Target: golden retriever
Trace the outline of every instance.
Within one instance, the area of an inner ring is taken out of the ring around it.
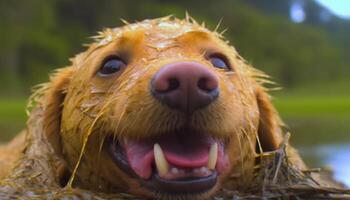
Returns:
[[[59,69],[51,78],[50,83],[44,85],[33,95],[38,99],[36,107],[32,111],[28,125],[27,134],[32,130],[42,130],[43,138],[52,148],[59,159],[55,161],[57,179],[61,184],[106,193],[122,192],[145,198],[172,199],[209,199],[221,188],[227,185],[238,190],[246,188],[252,183],[256,158],[260,153],[277,149],[282,140],[282,123],[266,91],[262,85],[265,75],[251,66],[223,39],[222,35],[188,19],[183,20],[165,17],[131,24],[118,28],[104,30],[87,50],[73,58],[71,66]],[[10,144],[0,149],[0,175],[2,179],[9,176],[16,163],[23,155],[24,149],[33,143],[24,140],[24,132]],[[292,161],[301,168],[305,167],[296,153],[291,153]]]

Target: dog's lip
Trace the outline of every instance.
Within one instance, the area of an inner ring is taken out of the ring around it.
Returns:
[[[117,166],[133,178],[138,179],[142,185],[149,189],[153,191],[171,193],[201,193],[209,190],[215,186],[217,181],[219,174],[227,168],[228,162],[224,163],[222,161],[228,161],[227,157],[223,151],[223,143],[220,143],[221,155],[219,155],[221,162],[220,164],[217,164],[216,168],[205,173],[201,173],[194,175],[192,169],[199,165],[204,165],[199,162],[193,165],[189,165],[190,169],[191,173],[187,173],[187,175],[181,177],[177,176],[170,178],[159,175],[154,163],[154,159],[153,150],[151,155],[144,155],[147,156],[152,156],[148,160],[152,160],[151,170],[149,175],[142,177],[142,173],[140,177],[140,171],[135,171],[135,166],[132,167],[129,162],[127,154],[125,150],[125,142],[116,141],[111,138],[108,143],[108,149],[109,153]],[[207,162],[208,158],[204,158],[204,162]],[[217,142],[217,140],[209,142],[212,143]],[[188,168],[178,168],[181,169],[187,170]],[[122,141],[126,141],[123,138]],[[189,164],[185,162],[186,165]]]
[[[134,178],[138,178],[138,176],[131,168],[129,164],[125,153],[120,145],[118,145],[118,142],[117,142],[112,139],[108,139],[107,142],[107,146],[108,152],[111,156],[114,162],[118,167],[128,174]]]
[[[168,194],[175,194],[177,195],[193,193],[201,193],[205,192],[209,190],[215,186],[217,182],[218,174],[215,170],[212,174],[206,177],[198,178],[190,178],[174,180],[167,180],[162,178],[158,175],[156,174],[152,174],[151,180],[147,181],[141,181],[142,185],[149,189],[153,191],[160,192],[165,192]]]

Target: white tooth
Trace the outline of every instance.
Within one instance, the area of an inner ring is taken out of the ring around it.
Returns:
[[[203,167],[200,168],[200,172],[203,173],[207,173],[208,172],[208,168],[203,166]]]
[[[212,144],[210,148],[209,153],[208,165],[207,165],[209,170],[214,170],[216,166],[218,154],[218,147],[217,143],[213,143],[215,144]]]
[[[171,173],[176,174],[180,173],[178,172],[180,171],[176,168],[172,168],[171,171]]]
[[[156,143],[154,146],[154,153],[155,161],[158,172],[160,176],[165,175],[167,174],[169,170],[169,166],[167,160],[166,160],[163,152],[159,144]]]
[[[194,171],[192,172],[196,173],[200,173],[200,169],[198,168],[196,168],[192,170]]]

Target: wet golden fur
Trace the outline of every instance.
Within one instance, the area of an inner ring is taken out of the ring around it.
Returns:
[[[210,197],[219,187],[246,188],[253,179],[255,162],[260,153],[275,150],[282,140],[282,123],[265,89],[262,85],[266,80],[266,76],[248,64],[223,38],[221,34],[209,30],[190,19],[183,20],[168,18],[152,19],[114,29],[106,29],[96,37],[96,41],[84,52],[72,59],[72,65],[58,70],[52,75],[50,83],[44,85],[32,96],[37,102],[36,108],[43,108],[43,126],[46,138],[61,159],[57,164],[57,177],[69,176],[68,185],[103,192],[117,192],[121,191],[138,195],[154,197],[156,195],[141,186],[137,180],[130,177],[116,166],[104,149],[104,139],[112,134],[116,139],[131,138],[148,138],[176,128],[184,124],[186,119],[180,113],[166,107],[153,98],[148,89],[151,78],[164,64],[180,61],[194,61],[207,66],[219,77],[220,98],[208,107],[196,112],[190,123],[195,129],[208,131],[215,137],[227,141],[227,150],[230,162],[230,168],[219,176],[219,183],[210,191],[197,198],[201,199]],[[105,58],[116,54],[122,54],[128,62],[128,67],[122,72],[113,77],[103,78],[97,76],[96,72]],[[0,149],[0,162],[8,163],[1,166],[0,178],[8,175],[20,153],[8,155],[8,149],[15,149],[13,143]],[[218,52],[226,55],[234,70],[229,72],[213,68],[206,58],[207,53]],[[290,155],[296,165],[303,168],[303,164],[296,152],[290,148]]]

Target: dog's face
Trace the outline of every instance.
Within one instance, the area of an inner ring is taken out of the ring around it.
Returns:
[[[256,80],[257,72],[244,61],[232,47],[222,40],[220,35],[187,20],[171,20],[163,18],[127,25],[121,28],[108,30],[101,34],[101,38],[86,51],[75,58],[72,66],[61,70],[54,78],[48,93],[45,115],[47,137],[66,162],[72,174],[83,187],[106,192],[115,192],[119,191],[144,196],[168,199],[207,199],[221,187],[229,184],[238,188],[247,186],[253,177],[255,157],[259,151],[277,148],[279,125],[278,117],[270,103],[267,95]]]

